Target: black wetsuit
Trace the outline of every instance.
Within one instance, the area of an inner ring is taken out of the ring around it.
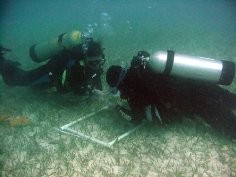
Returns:
[[[199,81],[172,77],[154,73],[148,68],[143,69],[142,66],[133,65],[131,64],[123,81],[118,88],[122,98],[127,100],[131,109],[131,111],[118,106],[118,109],[132,116],[132,121],[139,122],[145,117],[145,108],[150,105],[157,108],[163,121],[166,121],[183,117],[192,117],[199,116],[205,119],[208,123],[217,128],[222,129],[227,132],[236,137],[236,117],[233,113],[232,110],[236,108],[236,95],[226,90],[215,84]],[[152,116],[156,116],[153,111],[155,109],[152,109]]]
[[[4,80],[6,84],[13,86],[27,86],[31,87],[35,89],[47,89],[55,86],[60,93],[65,93],[71,91],[75,93],[84,93],[93,88],[97,89],[102,90],[102,86],[100,76],[104,70],[101,67],[97,72],[84,65],[84,56],[80,47],[77,47],[70,51],[66,51],[66,50],[50,59],[47,63],[37,68],[32,70],[26,71],[22,69],[14,63],[8,60],[5,60],[2,56],[1,61],[1,73]]]

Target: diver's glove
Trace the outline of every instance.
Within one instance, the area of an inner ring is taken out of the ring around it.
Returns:
[[[116,109],[122,117],[123,118],[129,121],[133,121],[132,120],[131,112],[123,107],[119,105],[116,105],[115,107],[115,111]]]

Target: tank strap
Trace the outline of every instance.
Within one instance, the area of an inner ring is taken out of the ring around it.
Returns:
[[[224,60],[222,60],[223,66],[222,71],[218,84],[226,85],[230,85],[232,83],[235,73],[235,64],[232,62]]]
[[[163,74],[168,75],[169,75],[172,69],[174,60],[174,56],[175,52],[171,50],[167,50],[167,58],[165,70],[164,70]]]
[[[38,57],[36,56],[35,52],[35,48],[37,44],[35,44],[31,46],[29,50],[29,52],[31,59],[35,62],[39,63],[40,61]]]

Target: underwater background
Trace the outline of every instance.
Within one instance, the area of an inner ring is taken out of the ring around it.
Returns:
[[[67,3],[61,0],[41,1],[26,0],[20,1],[15,0],[7,1],[2,0],[1,3],[1,16],[0,37],[2,45],[11,48],[16,55],[18,60],[23,61],[23,66],[31,62],[28,53],[28,48],[33,44],[43,42],[53,38],[64,32],[69,32],[75,29],[83,31],[92,31],[94,36],[102,41],[106,50],[108,62],[117,62],[122,60],[126,61],[131,59],[134,54],[139,50],[146,50],[150,52],[161,50],[172,49],[177,52],[215,58],[219,58],[231,60],[236,60],[236,52],[235,48],[236,42],[236,4],[234,0],[199,0],[195,1],[181,0],[145,0],[141,1],[133,0],[105,0],[101,1],[97,0],[69,0]]]
[[[201,119],[191,120],[187,118],[182,122],[174,122],[164,126],[155,126],[147,125],[122,141],[111,150],[90,143],[86,141],[58,133],[55,129],[86,114],[90,113],[108,103],[104,98],[92,98],[87,101],[82,98],[71,95],[58,95],[51,91],[35,92],[25,88],[6,86],[0,76],[0,121],[8,117],[12,118],[24,117],[26,121],[24,126],[17,127],[11,124],[0,123],[0,164],[1,176],[105,176],[206,176],[223,177],[236,176],[236,140],[229,139],[212,128]],[[7,48],[13,49],[11,53],[7,54],[7,58],[18,61],[22,64],[21,68],[28,69],[35,68],[40,65],[33,62],[29,56],[29,47],[33,44],[44,42],[57,36],[62,33],[78,29],[84,32],[91,32],[94,38],[101,41],[105,49],[106,61],[105,70],[113,64],[129,65],[132,58],[140,50],[145,50],[152,53],[158,50],[164,50],[171,49],[179,53],[219,59],[224,59],[236,62],[236,0],[70,0],[66,1],[60,0],[0,0],[0,44]],[[98,118],[115,117],[114,112],[108,110],[107,114],[97,116]],[[236,93],[236,84],[235,79],[228,89]],[[112,129],[116,129],[116,121],[106,126]],[[85,129],[97,122],[84,125]],[[102,79],[106,89],[106,84],[104,78]],[[100,136],[98,128],[96,133]]]

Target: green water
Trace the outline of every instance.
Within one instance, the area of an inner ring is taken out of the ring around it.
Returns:
[[[148,124],[114,146],[112,150],[91,143],[68,135],[61,134],[54,129],[115,101],[115,97],[107,99],[94,97],[87,100],[70,94],[66,95],[58,95],[53,90],[37,92],[24,88],[6,86],[0,77],[0,116],[7,115],[12,117],[25,116],[30,120],[30,125],[14,128],[5,123],[0,123],[0,176],[17,176],[21,177],[44,176],[153,176],[206,176],[223,177],[236,176],[236,146],[235,141],[217,131],[200,118],[192,121],[186,117],[181,121],[174,121],[164,126]],[[55,37],[64,32],[69,32],[75,29],[83,31],[92,30],[94,38],[102,41],[107,59],[105,70],[112,64],[129,64],[132,57],[139,50],[146,50],[151,53],[157,50],[172,49],[180,53],[236,61],[236,0],[230,0],[125,0],[70,0],[66,1],[60,0],[41,1],[33,0],[1,0],[0,5],[0,44],[13,50],[7,57],[19,61],[25,69],[35,68],[39,65],[32,62],[28,53],[29,47],[33,44],[43,42]],[[113,116],[114,112],[108,111],[97,115],[96,121],[91,123],[92,119],[77,127],[87,132],[97,124],[101,132],[95,132],[99,139],[105,132],[113,132],[105,137],[112,140],[116,133],[121,134],[113,129],[117,127],[117,115]],[[229,89],[235,92],[236,84],[235,80]],[[104,127],[98,124],[105,121]],[[103,78],[105,89],[106,84]]]
[[[169,48],[182,53],[192,54],[209,57],[213,57],[231,59],[235,60],[236,54],[235,46],[236,44],[236,3],[232,0],[205,0],[192,1],[184,0],[146,0],[142,1],[132,0],[125,1],[121,0],[114,1],[110,0],[98,1],[100,0],[79,0],[71,0],[67,2],[60,0],[45,1],[47,0],[37,1],[26,0],[22,1],[13,0],[11,1],[3,1],[1,4],[1,15],[0,42],[13,50],[18,59],[29,63],[28,49],[32,44],[47,40],[62,33],[76,29],[85,30],[90,24],[94,32],[94,36],[102,40],[110,61],[118,62],[121,60],[129,60],[135,54],[137,50],[144,49],[151,52],[157,50],[165,50]]]

